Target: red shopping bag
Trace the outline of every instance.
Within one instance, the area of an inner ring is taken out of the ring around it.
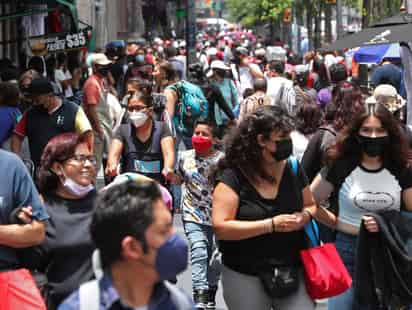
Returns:
[[[305,250],[301,250],[300,254],[302,262],[304,266],[304,272],[305,282],[308,294],[313,299],[320,299],[332,297],[341,294],[351,287],[352,283],[352,280],[341,258],[336,249],[335,245],[331,243],[326,243]],[[313,230],[311,234],[308,233],[308,227],[304,227],[310,239],[313,238],[315,228],[313,228],[313,222],[311,225]],[[317,240],[319,240],[319,235],[315,233]]]
[[[12,310],[16,309],[27,310],[47,310],[40,293],[29,271],[25,269],[20,269],[6,272],[0,272],[0,310]]]

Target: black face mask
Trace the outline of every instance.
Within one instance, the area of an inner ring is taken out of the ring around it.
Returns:
[[[367,137],[359,135],[358,136],[358,141],[360,145],[363,152],[367,155],[371,157],[375,157],[380,156],[384,153],[384,151],[388,144],[389,140],[388,136],[375,138]]]
[[[218,69],[216,69],[214,70],[217,76],[223,79],[224,78],[226,77],[226,71]]]
[[[107,67],[101,67],[103,68],[99,68],[97,71],[101,76],[106,77],[108,76],[109,72],[109,68]]]
[[[39,104],[33,104],[33,108],[37,110],[38,111],[42,112],[46,112],[48,111],[43,105]]]
[[[273,158],[277,161],[281,161],[286,159],[291,156],[291,155],[293,151],[293,144],[291,139],[284,139],[282,140],[276,141],[276,151],[272,153]]]

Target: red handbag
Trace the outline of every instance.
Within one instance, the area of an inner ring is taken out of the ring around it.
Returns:
[[[23,310],[47,310],[40,293],[29,271],[25,269],[19,269],[5,272],[0,272],[0,310],[20,309]]]
[[[306,288],[309,296],[313,299],[320,299],[332,297],[343,293],[352,286],[352,280],[344,264],[333,243],[320,244],[319,234],[315,232],[316,230],[316,224],[313,220],[305,229],[306,233],[308,234],[309,240],[313,240],[313,236],[317,234],[318,246],[300,251],[300,255],[304,268],[304,273]],[[307,232],[312,228],[312,233]]]

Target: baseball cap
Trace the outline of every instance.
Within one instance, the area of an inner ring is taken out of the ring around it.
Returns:
[[[266,50],[263,48],[258,48],[260,49],[256,49],[255,52],[255,56],[265,56],[266,54]]]
[[[382,84],[375,88],[375,89],[373,93],[373,96],[377,102],[384,105],[389,111],[393,113],[401,108],[405,105],[405,100],[399,95],[398,94],[396,88],[391,85],[387,84]]]
[[[45,78],[37,78],[39,79],[34,79],[25,90],[25,94],[30,95],[43,95],[47,94],[54,93],[54,89],[53,86],[49,80]]]
[[[248,51],[245,47],[241,46],[239,47],[237,47],[235,51],[237,53],[244,56],[248,56],[249,55]]]
[[[92,59],[92,64],[95,64],[104,66],[108,65],[112,63],[107,57],[105,54],[101,53],[97,53],[93,55],[91,61]]]
[[[181,41],[178,46],[180,48],[185,48],[186,46],[186,41]]]
[[[216,60],[212,61],[211,65],[211,69],[217,69],[226,70],[230,70],[230,68],[226,65],[225,64],[223,61],[219,60]]]
[[[125,42],[122,40],[116,40],[112,41],[106,44],[105,48],[108,49],[114,49],[121,48],[125,47]]]

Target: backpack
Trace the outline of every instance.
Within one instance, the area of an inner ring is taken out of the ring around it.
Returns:
[[[200,118],[207,119],[209,115],[209,111],[208,102],[203,92],[200,87],[196,85],[186,81],[181,81],[172,86],[172,90],[176,91],[178,95],[179,101],[175,115],[173,121],[177,131],[187,137],[191,137],[193,133],[194,127],[195,122]]]

